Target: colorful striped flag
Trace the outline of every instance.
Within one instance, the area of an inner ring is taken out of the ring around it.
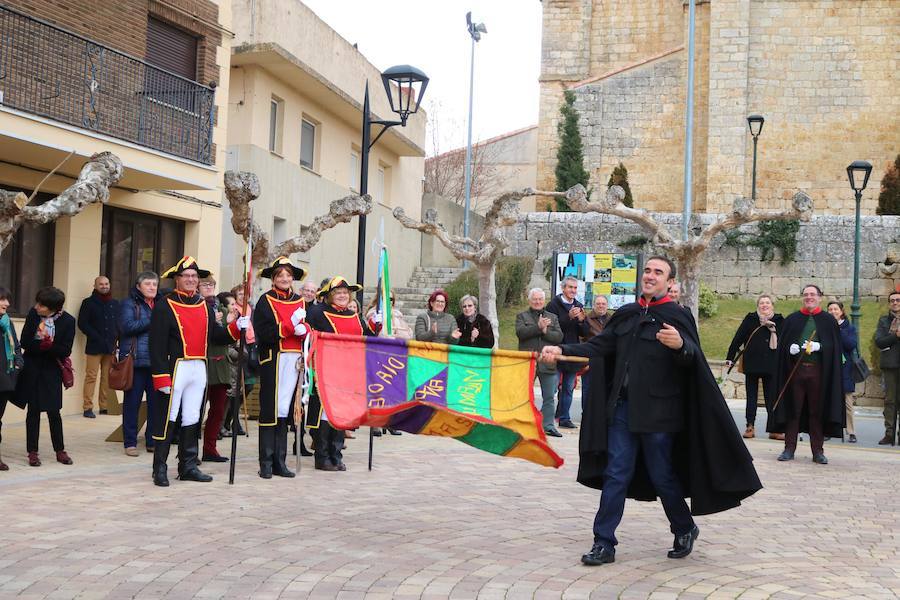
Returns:
[[[379,337],[364,337],[314,332],[312,357],[318,391],[329,422],[339,429],[352,429],[360,426],[389,427],[416,434],[451,437],[484,451],[523,459],[545,466],[560,467],[564,460],[549,446],[541,424],[541,416],[533,402],[535,355],[531,353],[455,346]]]

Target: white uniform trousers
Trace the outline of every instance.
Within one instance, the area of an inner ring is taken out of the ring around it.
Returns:
[[[287,418],[291,403],[294,397],[296,386],[298,385],[299,375],[296,366],[297,360],[302,358],[302,354],[298,352],[283,352],[278,354],[277,373],[277,418]]]
[[[181,410],[181,425],[185,427],[199,423],[201,408],[207,383],[207,366],[206,361],[198,359],[190,359],[177,361],[173,378],[169,417],[169,421],[176,421],[179,410]]]

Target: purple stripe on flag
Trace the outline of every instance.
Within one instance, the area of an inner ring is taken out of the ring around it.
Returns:
[[[366,365],[367,405],[372,408],[394,406],[406,402],[407,376],[407,349],[405,345],[373,343],[367,344],[365,359]]]
[[[427,406],[416,406],[391,416],[389,424],[390,427],[411,433],[417,433],[422,430],[432,417],[436,409]]]

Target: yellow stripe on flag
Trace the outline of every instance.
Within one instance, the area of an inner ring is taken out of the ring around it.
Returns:
[[[469,433],[475,424],[472,420],[441,411],[435,411],[433,416],[419,433],[421,434],[448,437],[460,437]]]
[[[491,380],[491,412],[493,420],[515,431],[527,439],[541,439],[541,434],[535,423],[535,408],[533,404],[531,361],[525,361],[518,357],[510,357],[496,354],[492,357]]]

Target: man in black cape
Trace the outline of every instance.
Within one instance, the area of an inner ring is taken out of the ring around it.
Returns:
[[[846,418],[841,372],[842,347],[839,328],[835,318],[820,308],[822,292],[818,286],[811,284],[802,289],[802,309],[785,318],[778,333],[779,351],[776,382],[779,393],[767,423],[767,432],[785,433],[785,447],[777,460],[788,461],[794,458],[799,432],[808,432],[814,463],[828,464],[824,451],[824,436],[842,437]]]
[[[668,285],[674,280],[675,266],[667,257],[655,256],[647,260],[642,273],[640,301],[619,308],[602,333],[581,344],[544,347],[541,360],[553,361],[561,354],[589,357],[592,380],[589,398],[583,399],[583,415],[579,449],[578,482],[603,491],[594,526],[594,545],[582,558],[583,564],[598,565],[615,561],[616,530],[622,518],[626,497],[653,502],[659,494],[675,538],[669,558],[683,558],[689,554],[700,531],[691,517],[731,509],[762,487],[749,454],[703,354],[692,316],[667,296]],[[684,499],[691,497],[691,509]]]

